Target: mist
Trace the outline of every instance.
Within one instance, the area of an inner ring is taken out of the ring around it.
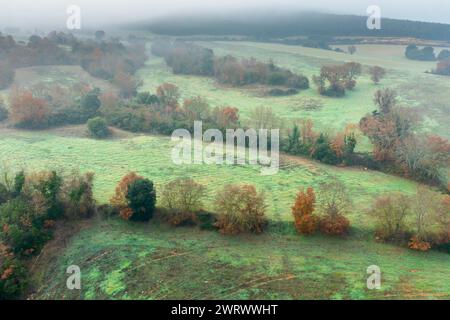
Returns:
[[[120,2],[107,0],[42,0],[38,1],[28,0],[15,0],[1,4],[0,19],[0,28],[11,27],[24,29],[47,28],[65,29],[68,15],[66,11],[69,5],[78,5],[81,9],[81,17],[83,26],[87,28],[95,28],[139,21],[148,21],[170,15],[189,14],[196,14],[242,12],[268,11],[273,13],[287,11],[315,10],[330,13],[366,15],[366,8],[370,5],[376,4],[382,9],[382,17],[432,22],[450,23],[450,7],[447,0],[429,0],[425,2],[418,0],[379,0],[375,2],[371,0],[340,0],[338,4],[333,0],[316,0],[312,1],[292,0],[231,0],[224,1],[192,0],[129,0]]]

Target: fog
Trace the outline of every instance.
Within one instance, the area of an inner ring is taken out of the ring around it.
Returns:
[[[333,13],[346,13],[360,15],[365,15],[367,6],[375,4],[381,8],[383,17],[437,22],[450,23],[450,7],[449,0],[346,0],[316,0],[312,1],[294,0],[228,0],[224,1],[210,0],[130,0],[124,1],[94,0],[18,0],[11,1],[1,0],[0,9],[0,28],[9,27],[19,27],[23,29],[30,29],[43,27],[65,29],[67,15],[66,10],[69,5],[78,5],[81,9],[81,17],[83,26],[93,28],[102,26],[134,21],[150,20],[168,15],[179,14],[206,13],[210,12],[223,13],[240,10],[254,13],[254,9],[266,10],[270,9],[270,12],[299,10],[315,10]]]

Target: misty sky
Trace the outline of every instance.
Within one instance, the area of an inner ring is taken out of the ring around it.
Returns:
[[[361,15],[366,15],[366,8],[370,5],[380,5],[384,17],[437,22],[450,23],[450,0],[310,0],[177,0],[128,0],[124,1],[110,0],[1,0],[0,7],[0,27],[11,26],[26,28],[47,27],[64,28],[67,16],[66,11],[67,6],[72,4],[80,6],[82,13],[82,24],[87,27],[95,27],[107,24],[112,24],[136,20],[144,20],[171,14],[205,12],[211,11],[222,12],[239,9],[250,9],[257,8],[261,9],[274,8],[292,11],[292,9],[311,9],[334,13],[347,13]]]

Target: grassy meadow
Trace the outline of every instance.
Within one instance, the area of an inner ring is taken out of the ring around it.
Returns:
[[[161,58],[151,57],[146,66],[139,73],[144,82],[142,90],[154,91],[161,82],[175,83],[180,89],[183,97],[201,96],[206,98],[212,106],[230,105],[239,108],[242,121],[249,117],[251,111],[257,106],[270,106],[278,116],[286,120],[287,127],[297,119],[312,119],[317,129],[327,131],[343,130],[347,124],[358,123],[361,117],[375,109],[372,100],[374,94],[379,88],[390,87],[396,90],[403,105],[416,108],[423,119],[424,129],[449,138],[448,124],[450,120],[450,100],[448,96],[450,89],[450,78],[424,73],[435,67],[436,63],[407,60],[404,56],[404,46],[384,45],[359,45],[357,51],[354,55],[304,47],[262,43],[238,42],[200,42],[199,44],[214,50],[215,54],[220,56],[230,54],[235,56],[248,58],[253,57],[262,61],[272,60],[278,65],[306,75],[311,79],[312,75],[318,74],[322,65],[333,64],[355,61],[363,64],[363,75],[358,78],[356,88],[352,91],[348,91],[344,98],[332,98],[319,96],[311,80],[311,88],[293,96],[283,97],[271,97],[263,96],[258,88],[232,88],[218,85],[213,78],[190,76],[174,75]],[[387,69],[387,75],[378,86],[373,84],[367,72],[368,66],[378,65]],[[314,110],[305,110],[303,102],[311,99],[318,101],[323,106]],[[368,149],[367,144],[363,142],[363,149]]]
[[[140,225],[114,220],[94,219],[55,253],[45,252],[35,266],[33,298],[44,299],[349,299],[450,299],[450,260],[448,254],[434,251],[420,253],[396,246],[377,243],[373,240],[373,220],[367,212],[375,197],[385,193],[401,192],[411,194],[416,192],[417,184],[411,180],[359,168],[342,168],[293,157],[284,157],[278,175],[262,176],[259,167],[221,165],[176,165],[172,163],[170,137],[135,134],[115,130],[112,138],[104,140],[91,139],[86,134],[86,126],[73,126],[42,131],[23,131],[2,126],[0,130],[0,163],[4,168],[32,170],[55,169],[62,172],[75,170],[95,172],[95,197],[99,203],[108,203],[120,178],[131,170],[154,181],[157,187],[178,177],[190,177],[207,187],[207,209],[211,209],[214,192],[229,183],[250,183],[266,193],[269,217],[273,222],[292,221],[290,210],[299,187],[316,187],[334,177],[346,186],[355,204],[348,216],[354,228],[348,239],[298,236],[290,229],[283,233],[272,230],[264,235],[227,237],[217,233],[189,228],[171,228],[153,223]],[[290,97],[264,97],[258,87],[234,88],[220,86],[211,78],[173,75],[161,58],[151,57],[138,74],[143,81],[142,90],[154,91],[163,81],[177,84],[184,98],[200,95],[207,99],[212,106],[230,105],[239,108],[241,118],[244,122],[256,106],[271,106],[287,126],[299,119],[312,119],[317,129],[328,131],[342,130],[348,123],[358,123],[361,117],[373,110],[372,95],[380,87],[394,87],[400,95],[401,103],[417,110],[423,117],[423,129],[450,138],[448,127],[450,120],[450,78],[426,74],[436,64],[406,60],[403,56],[404,47],[360,45],[355,55],[286,45],[243,42],[200,42],[220,55],[230,54],[267,61],[270,57],[277,64],[309,76],[319,73],[320,65],[355,61],[362,63],[365,70],[373,64],[388,68],[388,74],[379,86],[372,84],[366,71],[358,80],[357,87],[342,98],[319,97],[314,87]],[[18,71],[15,84],[29,84],[36,80],[65,83],[80,80],[105,88],[111,88],[108,83],[91,79],[78,67],[49,66]],[[66,290],[66,267],[73,263],[82,268],[82,290],[74,292]],[[371,265],[379,265],[382,271],[382,289],[371,291],[366,288],[367,268]],[[323,106],[314,110],[305,110],[303,102],[308,99],[318,100]],[[358,150],[369,150],[370,144],[362,139]]]

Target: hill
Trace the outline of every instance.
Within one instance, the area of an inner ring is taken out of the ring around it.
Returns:
[[[371,30],[366,27],[367,16],[343,15],[312,12],[278,13],[260,12],[254,13],[242,12],[240,13],[197,15],[187,15],[170,16],[153,21],[137,23],[127,27],[149,31],[157,34],[181,36],[194,35],[210,35],[214,36],[239,35],[253,37],[262,39],[297,36],[309,36],[332,37],[344,36],[349,37],[361,36],[380,37],[410,37],[424,39],[450,41],[450,25],[445,24],[382,18],[382,28],[378,30]]]

